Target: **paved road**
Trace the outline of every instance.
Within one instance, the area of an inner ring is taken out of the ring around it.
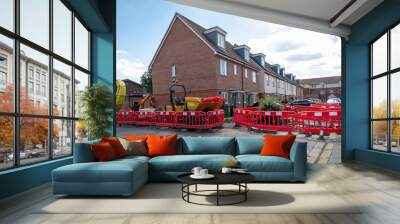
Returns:
[[[136,126],[122,126],[117,128],[117,136],[132,135],[155,134],[167,135],[172,134],[177,134],[181,136],[235,136],[258,135],[265,134],[261,132],[249,130],[246,128],[240,127],[236,127],[231,123],[226,123],[223,128],[202,130],[196,130],[176,129],[152,127]],[[306,141],[307,143],[308,162],[314,164],[336,164],[341,162],[341,136],[333,135],[325,136],[323,140],[318,139],[319,136],[314,135],[308,137],[302,134],[297,134],[297,141]]]

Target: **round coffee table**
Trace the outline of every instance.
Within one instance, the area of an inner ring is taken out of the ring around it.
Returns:
[[[244,202],[247,200],[247,194],[249,190],[246,184],[255,180],[255,178],[253,175],[246,173],[235,173],[223,174],[221,173],[213,174],[215,177],[211,179],[194,179],[190,177],[191,173],[188,174],[184,174],[177,177],[177,180],[182,183],[182,199],[189,203],[201,205],[215,205],[219,206],[228,205],[232,205]],[[205,204],[194,202],[190,200],[191,196],[216,197],[216,204]],[[240,196],[239,200],[229,203],[225,203],[221,202],[221,197],[232,197],[234,196]],[[217,189],[213,190],[198,190],[197,185],[215,185]],[[234,185],[238,186],[237,190],[228,190],[220,189],[220,185]],[[195,186],[195,190],[193,191],[190,190],[190,186]],[[210,192],[214,192],[216,194],[205,194]]]

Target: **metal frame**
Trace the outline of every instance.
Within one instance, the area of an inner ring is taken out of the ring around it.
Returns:
[[[13,39],[13,57],[14,63],[12,68],[14,81],[14,112],[0,112],[0,116],[8,116],[13,118],[13,141],[14,163],[12,167],[0,169],[0,171],[17,168],[18,167],[40,163],[54,159],[58,159],[70,156],[73,154],[73,148],[75,140],[75,122],[79,119],[75,115],[75,68],[89,76],[89,87],[92,83],[91,69],[91,31],[87,25],[65,0],[60,0],[61,3],[71,11],[71,59],[64,58],[53,51],[53,0],[48,0],[49,8],[49,36],[48,49],[39,45],[20,35],[20,0],[13,0],[14,17],[13,19],[14,31],[11,31],[0,26],[0,35]],[[19,102],[20,98],[20,43],[39,52],[48,56],[49,60],[48,69],[48,105],[49,107],[47,115],[29,114],[20,113],[20,106]],[[24,117],[37,118],[43,118],[48,119],[48,158],[34,163],[22,164],[20,162],[20,154],[19,150],[20,144],[20,118]],[[55,59],[71,67],[71,90],[72,94],[71,105],[71,116],[69,117],[59,116],[53,115],[53,60]],[[53,124],[53,120],[62,120],[71,121],[71,155],[67,155],[53,158],[52,136]],[[89,56],[88,70],[75,63],[75,19],[77,19],[84,27],[88,32],[88,58]]]
[[[369,71],[369,90],[370,88],[369,95],[370,103],[369,107],[370,121],[370,127],[369,129],[370,133],[369,137],[370,147],[371,150],[383,151],[381,150],[374,149],[373,126],[373,122],[382,121],[387,121],[387,148],[386,152],[398,154],[398,152],[392,152],[391,137],[392,121],[400,120],[400,117],[392,117],[391,94],[391,83],[392,75],[396,74],[396,73],[400,72],[400,67],[391,69],[391,50],[392,52],[391,43],[391,33],[392,29],[399,25],[400,25],[400,21],[394,24],[388,28],[385,32],[377,36],[373,41],[369,43],[369,64],[370,62]],[[382,77],[386,77],[387,93],[387,118],[373,118],[373,94],[374,90],[373,81]],[[387,64],[386,71],[382,73],[378,74],[374,76],[373,71],[373,44],[378,40],[386,34],[387,36]]]
[[[198,190],[198,184],[194,184],[182,183],[181,191],[182,193],[182,199],[186,202],[193,204],[211,206],[215,206],[233,205],[241,203],[247,201],[247,194],[249,190],[248,186],[247,188],[247,183],[225,184],[215,184],[216,186],[216,190]],[[216,197],[216,204],[206,204],[190,201],[190,195],[194,196],[211,197]],[[221,203],[220,200],[221,197],[233,197],[235,196],[243,196],[240,200],[229,203]],[[237,191],[233,190],[222,190],[220,189],[220,185],[234,185],[238,186],[238,190]],[[214,192],[217,194],[203,194],[200,192]],[[190,186],[195,186],[195,190],[194,191],[190,191]],[[221,194],[221,192],[223,192],[226,194]]]

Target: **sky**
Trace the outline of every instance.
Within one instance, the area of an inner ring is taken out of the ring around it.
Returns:
[[[182,5],[163,0],[148,0],[144,1],[121,0],[117,2],[117,79],[123,79],[128,78],[138,82],[142,73],[146,70],[176,11],[206,28],[218,26],[227,32],[226,39],[233,44],[247,44],[251,49],[251,53],[265,53],[266,61],[271,64],[279,64],[285,68],[287,73],[293,73],[298,78],[308,78],[341,75],[341,41],[339,37],[264,22],[226,14],[209,11]]]

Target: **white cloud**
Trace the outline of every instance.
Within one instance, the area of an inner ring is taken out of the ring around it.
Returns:
[[[298,78],[308,78],[328,76],[341,75],[341,44],[338,37],[333,36],[300,29],[292,28],[266,23],[265,26],[265,32],[261,37],[251,38],[247,39],[247,45],[251,48],[251,52],[254,53],[263,52],[266,56],[266,61],[271,64],[279,64],[284,67],[287,73],[293,73]]]
[[[147,65],[146,65],[139,59],[130,59],[127,57],[120,57],[118,58],[117,59],[117,78],[120,79],[130,79],[137,82],[140,82],[140,78],[143,73],[147,70]]]
[[[128,55],[128,51],[119,49],[117,49],[116,53],[119,55]]]

